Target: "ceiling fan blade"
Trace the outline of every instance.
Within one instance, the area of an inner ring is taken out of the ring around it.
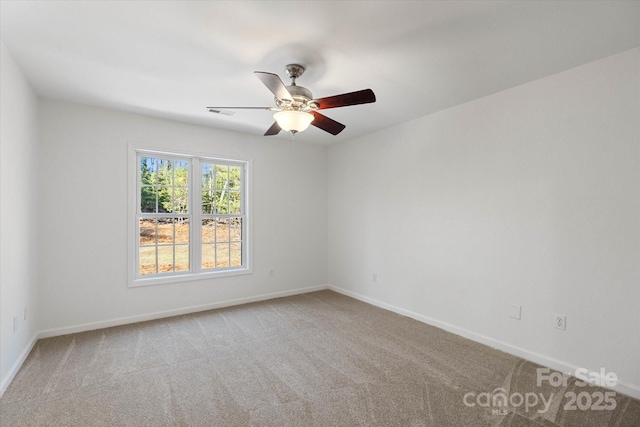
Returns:
[[[314,119],[311,124],[333,135],[339,134],[346,126],[317,112],[315,110],[310,113],[314,115]]]
[[[376,98],[374,92],[370,89],[366,89],[364,90],[327,97],[314,100],[318,105],[318,110],[354,105],[376,102]]]
[[[281,128],[275,120],[273,124],[265,133],[264,136],[270,136],[277,135],[281,130]]]
[[[233,116],[236,112],[230,110],[244,109],[245,110],[274,110],[277,108],[271,107],[206,107],[209,112],[217,114],[229,116]]]
[[[219,107],[216,106],[212,107],[206,107],[207,109],[212,110],[217,110],[238,109],[249,109],[270,110],[274,110],[277,108],[273,107]]]
[[[272,73],[257,71],[253,72],[271,92],[275,95],[277,99],[282,100],[287,100],[292,102],[293,100],[291,96],[286,87],[278,75]]]

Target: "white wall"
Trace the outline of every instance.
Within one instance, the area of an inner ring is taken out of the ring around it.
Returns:
[[[624,383],[621,389],[640,398],[640,110],[640,50],[635,49],[330,148],[328,157],[329,193],[329,283],[348,293],[553,367],[614,371]],[[555,312],[567,315],[567,331],[555,330],[552,323]],[[522,304],[522,320],[509,319],[510,304]]]
[[[39,183],[37,178],[38,162],[38,124],[37,97],[17,66],[4,43],[0,41],[0,90],[2,94],[0,108],[0,295],[0,395],[4,392],[34,342],[37,330],[37,281],[38,203],[37,196]],[[14,316],[17,321],[17,329],[14,334],[13,325]],[[24,315],[25,306],[28,311],[26,321]]]
[[[41,103],[41,131],[40,172],[42,205],[40,258],[41,292],[41,329],[48,335],[86,329],[86,325],[103,326],[122,319],[132,321],[153,313],[255,298],[259,296],[283,294],[326,284],[327,248],[327,202],[326,147],[297,143],[293,149],[290,141],[242,134],[108,110],[43,99]],[[127,221],[132,217],[127,208],[128,143],[156,146],[161,149],[253,158],[253,274],[231,277],[136,288],[127,288]],[[267,277],[270,269],[275,270],[275,278]]]

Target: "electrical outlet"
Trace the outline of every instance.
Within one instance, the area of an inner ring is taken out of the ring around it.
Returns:
[[[511,306],[511,310],[510,317],[514,319],[519,320],[521,319],[521,307],[520,305],[512,304]]]
[[[24,309],[24,313],[23,320],[25,320],[26,322],[28,315],[28,307],[25,306]]]
[[[272,268],[271,270],[269,270],[268,275],[269,277],[273,277],[275,276],[275,272]]]
[[[372,281],[375,282],[379,281],[378,280],[378,276],[377,273],[373,273],[372,277]]]
[[[554,316],[554,328],[562,330],[566,330],[566,316],[564,315],[557,314],[555,315]]]
[[[15,316],[13,318],[13,333],[15,333],[17,332],[18,322],[18,318],[19,317]]]

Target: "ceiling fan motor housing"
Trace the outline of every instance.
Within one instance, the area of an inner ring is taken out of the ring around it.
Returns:
[[[292,102],[285,100],[280,100],[276,98],[276,102],[279,107],[284,110],[288,110],[303,111],[311,109],[315,109],[318,107],[316,103],[311,101],[313,98],[311,91],[304,87],[295,85],[285,86],[294,102]]]
[[[291,85],[285,87],[294,101],[276,99],[276,103],[280,109],[291,111],[306,111],[313,110],[318,108],[318,104],[314,102],[311,102],[313,98],[311,91],[304,87],[298,86],[296,85],[295,80],[301,76],[305,71],[305,67],[298,64],[289,64],[285,66],[285,72],[292,80]]]

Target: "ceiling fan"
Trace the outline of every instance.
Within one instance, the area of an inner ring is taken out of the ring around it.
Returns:
[[[290,131],[293,135],[308,128],[310,124],[334,135],[339,134],[346,126],[319,113],[318,110],[370,103],[377,101],[375,95],[371,89],[367,89],[323,98],[315,99],[307,88],[296,85],[296,80],[306,71],[304,66],[297,64],[290,64],[285,67],[286,74],[291,78],[291,85],[285,86],[277,74],[259,71],[253,72],[256,76],[275,96],[275,107],[206,107],[213,113],[225,114],[224,110],[241,109],[260,109],[277,112],[274,115],[275,123],[263,134],[267,136],[277,135],[281,130]]]

